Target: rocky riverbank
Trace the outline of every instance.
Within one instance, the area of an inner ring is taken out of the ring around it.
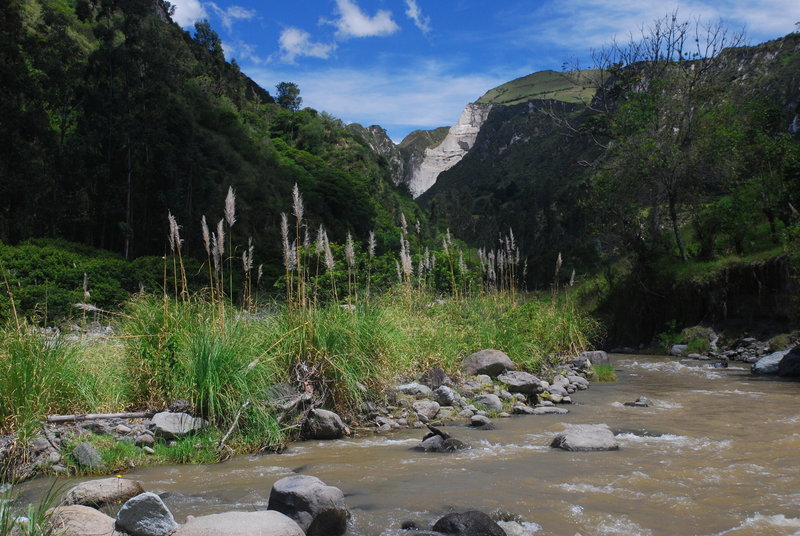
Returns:
[[[566,360],[540,377],[517,369],[517,365],[502,351],[489,349],[477,352],[464,359],[456,377],[450,377],[442,369],[433,369],[410,381],[398,384],[384,393],[384,403],[365,402],[357,415],[342,417],[331,411],[319,407],[320,401],[288,384],[275,385],[266,396],[283,422],[290,422],[298,430],[300,439],[335,439],[347,436],[389,432],[405,428],[467,424],[484,430],[494,427],[493,419],[506,418],[512,415],[546,415],[567,413],[575,393],[588,388],[595,364],[608,364],[608,356],[603,352],[591,352]],[[75,474],[110,474],[121,469],[107,466],[96,438],[103,438],[102,444],[123,443],[145,463],[155,463],[155,448],[170,448],[202,431],[209,423],[193,414],[187,402],[176,401],[165,410],[142,419],[100,418],[85,420],[88,416],[75,415],[73,422],[43,424],[41,434],[22,446],[13,436],[0,437],[0,464],[5,467],[5,479],[15,483],[43,473],[64,476]],[[450,451],[454,442],[434,432],[437,439],[426,437],[420,445],[421,450]],[[132,458],[124,463],[132,469],[137,463]],[[224,441],[218,441],[217,448],[224,449]],[[199,442],[194,448],[205,448]]]

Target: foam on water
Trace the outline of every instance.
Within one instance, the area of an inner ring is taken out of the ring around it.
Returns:
[[[707,438],[694,438],[686,436],[671,434],[666,434],[655,436],[644,436],[631,433],[616,434],[616,438],[626,444],[657,445],[668,446],[671,450],[675,448],[683,448],[695,451],[698,451],[712,448],[716,450],[730,448],[732,440],[714,440]]]
[[[689,374],[695,374],[710,379],[718,379],[724,377],[715,368],[708,366],[687,366],[678,361],[651,361],[653,362],[635,360],[626,364],[627,367],[638,368],[649,371],[678,375]]]
[[[770,515],[764,515],[756,513],[751,516],[747,517],[740,525],[716,534],[715,536],[720,536],[742,534],[785,534],[795,536],[800,535],[800,519],[788,517],[782,514]]]
[[[767,396],[767,394],[762,392],[744,391],[737,389],[730,389],[726,390],[690,390],[689,392],[694,394],[711,395],[728,395],[740,397],[759,398],[763,398]]]

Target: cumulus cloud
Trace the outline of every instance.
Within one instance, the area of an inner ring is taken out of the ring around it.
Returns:
[[[312,41],[311,37],[309,33],[301,29],[293,27],[290,27],[283,30],[279,38],[279,43],[282,54],[282,59],[289,63],[293,63],[298,56],[305,56],[323,59],[327,59],[335,48],[335,44],[329,44]]]
[[[426,34],[431,30],[430,23],[430,17],[424,16],[423,15],[416,1],[417,0],[406,0],[407,9],[405,13],[409,18],[413,20],[416,27]]]
[[[249,10],[243,7],[235,5],[223,9],[213,2],[207,3],[221,20],[222,24],[228,32],[231,32],[233,24],[236,20],[249,20],[255,17],[257,13],[255,10]]]
[[[172,19],[182,27],[190,27],[197,21],[208,17],[207,13],[199,0],[172,0],[172,5],[176,8]]]
[[[646,27],[653,21],[676,11],[681,19],[696,20],[707,23],[721,21],[733,31],[745,28],[749,36],[756,41],[778,37],[789,32],[793,23],[800,15],[800,4],[795,0],[762,0],[758,2],[747,0],[650,0],[633,3],[622,3],[617,0],[573,0],[569,2],[550,2],[525,15],[519,14],[520,18],[530,17],[530,24],[518,31],[521,39],[524,33],[529,41],[548,42],[565,47],[573,47],[577,44],[584,48],[603,46],[615,37],[624,43],[631,35],[638,39],[642,26]],[[788,18],[774,17],[774,13],[785,13]]]
[[[337,0],[337,10],[338,18],[331,22],[337,29],[336,36],[340,39],[347,39],[353,37],[366,37],[391,35],[400,29],[395,22],[390,11],[380,10],[372,17],[367,14],[352,0]]]
[[[292,80],[301,88],[304,104],[321,111],[326,111],[347,122],[355,122],[367,125],[378,124],[386,128],[391,138],[398,142],[411,130],[426,129],[455,124],[466,104],[474,101],[488,90],[514,77],[509,75],[477,74],[471,73],[459,74],[449,65],[431,60],[407,68],[379,67],[361,69],[349,68],[332,68],[301,72],[264,69],[251,69],[247,73],[263,87],[272,87],[276,80]]]

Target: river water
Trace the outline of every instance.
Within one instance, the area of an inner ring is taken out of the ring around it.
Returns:
[[[446,427],[453,436],[468,440],[474,448],[454,454],[421,453],[411,450],[423,435],[420,430],[350,440],[296,443],[283,454],[237,458],[218,465],[140,468],[125,476],[142,481],[149,491],[170,492],[165,500],[180,522],[188,515],[266,508],[273,481],[297,473],[312,475],[343,490],[353,515],[348,534],[363,536],[403,534],[397,529],[405,519],[427,524],[451,510],[503,510],[539,526],[536,535],[800,535],[800,383],[752,377],[746,368],[712,369],[708,363],[642,356],[612,356],[619,379],[614,383],[593,383],[590,390],[577,393],[569,415],[522,416],[496,420],[497,430],[479,431],[463,427]],[[553,435],[564,427],[562,423],[607,423],[615,432],[622,448],[615,452],[572,453],[548,447]],[[622,403],[646,395],[655,405],[649,408],[624,407]]]

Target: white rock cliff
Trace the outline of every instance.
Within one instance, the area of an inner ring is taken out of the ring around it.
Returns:
[[[408,175],[408,187],[414,198],[419,196],[433,186],[439,174],[451,168],[463,158],[472,147],[482,126],[486,120],[493,105],[488,104],[472,104],[467,105],[461,115],[458,123],[451,128],[442,143],[433,148],[426,149],[424,158],[420,164],[414,167]]]

